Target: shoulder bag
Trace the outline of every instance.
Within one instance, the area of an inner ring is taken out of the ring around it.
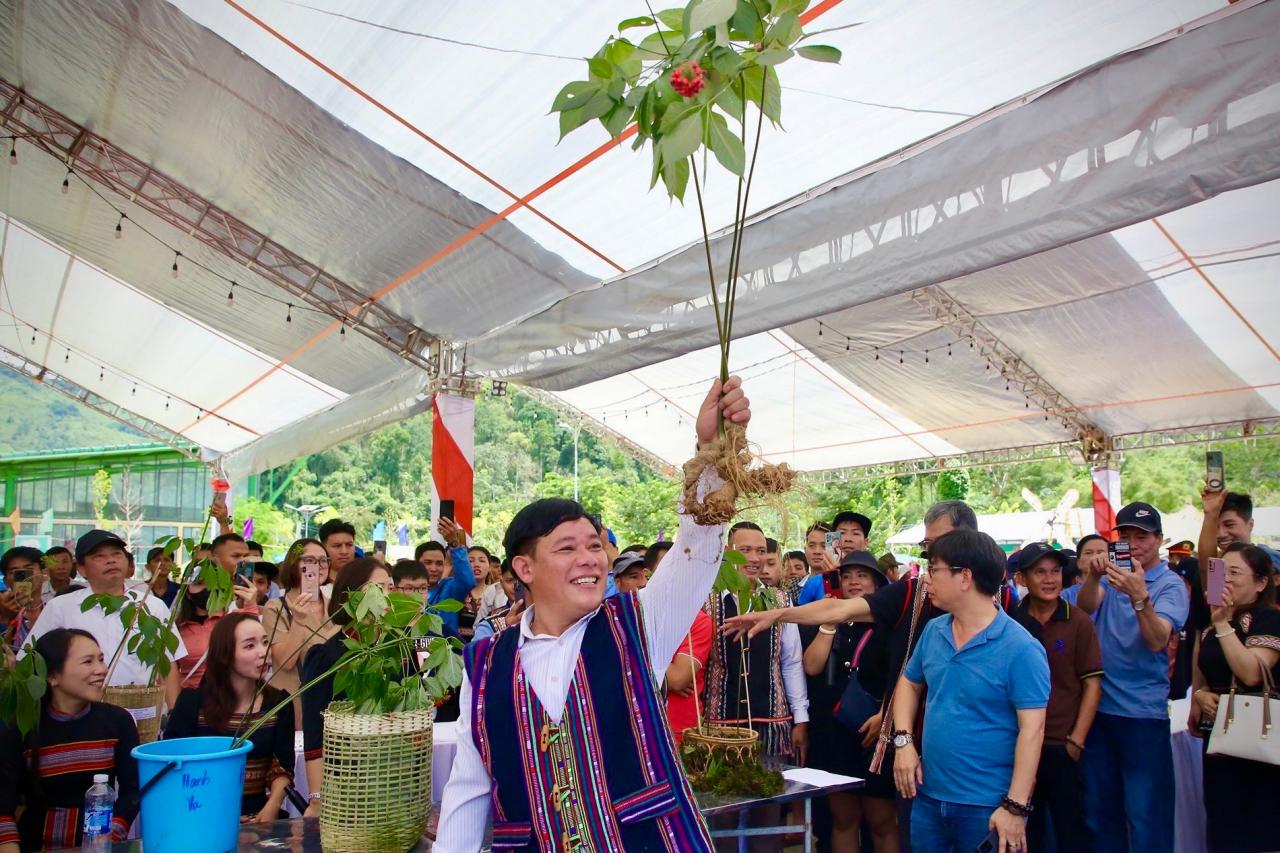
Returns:
[[[1221,700],[1207,748],[1207,754],[1228,756],[1280,766],[1280,738],[1270,738],[1273,718],[1280,715],[1280,698],[1276,697],[1271,672],[1260,660],[1258,664],[1262,674],[1262,694],[1238,693],[1236,680],[1233,674],[1232,685],[1224,705]]]

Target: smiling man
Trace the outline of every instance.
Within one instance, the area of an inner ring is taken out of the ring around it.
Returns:
[[[108,662],[112,659],[124,638],[124,630],[119,614],[107,614],[100,606],[81,613],[82,602],[92,594],[125,595],[140,602],[158,619],[167,620],[171,611],[156,596],[146,595],[146,586],[125,589],[129,566],[125,542],[114,534],[104,530],[91,530],[78,540],[75,550],[76,570],[89,587],[58,596],[46,605],[31,631],[30,639],[34,641],[54,628],[80,628],[94,635]],[[153,673],[132,653],[124,651],[112,675],[109,685],[128,685],[147,684]],[[178,667],[172,666],[166,684],[168,700],[171,707],[179,692]],[[188,655],[185,646],[179,637],[177,649],[170,657],[173,662]]]
[[[1134,501],[1116,513],[1116,534],[1129,544],[1132,569],[1122,569],[1104,555],[1094,557],[1080,567],[1086,574],[1078,596],[1079,608],[1093,615],[1105,666],[1099,710],[1087,741],[1083,764],[1086,781],[1086,817],[1096,851],[1171,850],[1174,844],[1174,801],[1167,788],[1174,771],[1169,729],[1168,704],[1170,678],[1167,648],[1171,637],[1181,630],[1189,612],[1187,587],[1158,555],[1163,541],[1161,515],[1152,505]]]
[[[598,524],[575,501],[552,498],[531,503],[514,516],[502,543],[515,573],[528,589],[528,606],[518,626],[467,646],[461,690],[457,754],[444,794],[435,850],[445,853],[471,853],[482,846],[487,819],[492,817],[494,845],[542,850],[654,850],[711,851],[711,841],[676,754],[657,685],[711,587],[721,562],[723,525],[702,526],[683,514],[674,545],[644,590],[604,598],[608,567]],[[696,418],[699,444],[705,446],[716,437],[718,412],[734,423],[747,424],[751,413],[736,376],[723,385],[715,381]],[[698,484],[702,495],[721,484],[711,468]]]

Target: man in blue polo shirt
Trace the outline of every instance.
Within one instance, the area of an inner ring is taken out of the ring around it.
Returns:
[[[957,529],[935,540],[930,547],[929,590],[933,603],[948,613],[929,622],[896,687],[893,702],[894,781],[902,797],[915,800],[909,824],[913,849],[928,851],[973,851],[993,830],[999,835],[999,852],[1026,850],[1026,820],[1041,752],[1050,686],[1048,661],[1043,645],[992,602],[1004,578],[1006,562],[1003,552],[990,536],[973,530]],[[923,752],[917,752],[912,729],[921,697],[927,688]]]
[[[1086,576],[1078,595],[1078,606],[1093,616],[1104,661],[1102,698],[1083,758],[1086,783],[1086,817],[1097,851],[1170,851],[1174,844],[1174,802],[1170,792],[1173,769],[1168,713],[1169,673],[1167,646],[1186,621],[1189,606],[1186,584],[1158,557],[1163,538],[1160,513],[1148,504],[1137,502],[1126,505],[1116,514],[1118,538],[1129,543],[1133,570],[1122,570],[1107,557],[1095,556],[1080,565]]]

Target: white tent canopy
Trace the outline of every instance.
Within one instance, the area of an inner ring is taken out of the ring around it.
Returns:
[[[622,148],[580,163],[606,140],[597,129],[559,143],[549,99],[635,4],[419,3],[151,0],[48,0],[0,11],[0,74],[13,94],[2,133],[18,133],[19,164],[0,171],[4,237],[1,349],[73,380],[218,455],[241,477],[422,409],[441,350],[465,351],[467,369],[540,387],[673,464],[688,455],[688,421],[717,365],[695,210],[647,192],[648,160]],[[784,132],[766,135],[751,205],[733,360],[758,404],[751,435],[769,458],[816,470],[1074,441],[1084,428],[1111,437],[1280,417],[1280,300],[1277,296],[1280,184],[1280,7],[1274,2],[1101,3],[936,3],[823,3],[813,27],[845,52],[841,65],[784,64]],[[161,217],[139,196],[90,176],[59,194],[65,157],[102,157],[72,134],[43,154],[27,136],[44,132],[16,89],[214,205],[215,214]],[[199,222],[225,214],[342,283],[325,301],[282,288],[260,255],[229,256],[198,236]],[[734,187],[714,174],[707,191],[715,228],[726,225]],[[374,309],[409,336],[402,352],[367,320]]]

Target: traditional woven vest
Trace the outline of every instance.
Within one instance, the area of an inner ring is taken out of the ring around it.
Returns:
[[[738,640],[728,638],[721,630],[724,620],[738,614],[735,596],[713,593],[709,601],[709,608],[715,627],[713,643],[706,676],[705,712],[709,721],[728,725],[747,726],[749,722],[760,734],[761,752],[768,755],[791,755],[792,717],[781,674],[781,625],[776,624],[766,633],[758,634],[749,641],[747,649],[747,677],[743,679],[741,647]]]
[[[677,755],[662,701],[654,684],[637,598],[632,593],[608,598],[587,625],[560,724],[554,726],[525,677],[518,648],[519,630],[509,630],[467,646],[463,659],[472,689],[472,736],[492,782],[493,848],[537,851],[712,851],[712,844]]]

